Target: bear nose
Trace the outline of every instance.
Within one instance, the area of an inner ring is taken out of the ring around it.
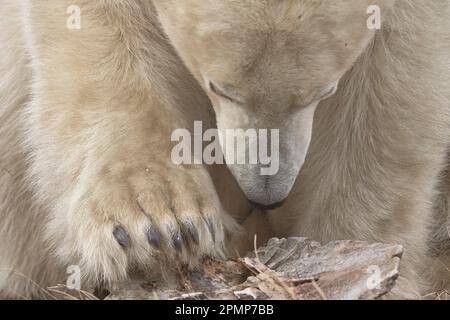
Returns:
[[[273,210],[279,208],[283,206],[287,199],[288,198],[284,199],[284,200],[267,205],[262,204],[249,200],[250,203],[256,208],[261,210],[268,211]]]

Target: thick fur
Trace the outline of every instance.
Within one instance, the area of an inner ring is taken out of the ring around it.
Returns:
[[[427,277],[431,262],[426,257],[429,253],[430,228],[437,223],[433,219],[433,206],[442,195],[438,186],[448,183],[445,171],[449,141],[449,95],[450,89],[449,55],[449,42],[448,1],[398,1],[394,14],[385,24],[384,32],[378,34],[371,45],[341,81],[342,86],[333,98],[321,104],[316,114],[314,133],[308,157],[285,207],[270,215],[277,234],[289,235],[298,234],[312,237],[323,242],[335,239],[362,239],[403,244],[405,251],[402,264],[402,275],[395,292],[411,298],[417,298],[429,290],[430,281]],[[440,212],[440,238],[437,242],[442,244],[449,239],[449,229],[447,208]],[[440,270],[440,279],[448,284],[450,277],[448,261],[444,256],[434,261]],[[435,286],[432,290],[442,290],[442,286]],[[440,247],[441,253],[449,248]]]
[[[194,263],[201,254],[223,255],[227,234],[235,233],[236,227],[229,213],[240,222],[248,215],[251,207],[225,167],[175,166],[170,162],[170,135],[175,128],[192,128],[194,120],[202,120],[206,126],[215,127],[215,119],[208,94],[218,114],[217,104],[184,54],[186,49],[174,49],[163,31],[151,1],[63,0],[31,1],[1,0],[0,7],[2,33],[0,37],[0,239],[0,287],[3,295],[14,297],[45,297],[45,287],[65,282],[67,266],[81,266],[84,289],[123,280],[135,268],[158,272],[175,261]],[[302,235],[324,242],[336,239],[352,239],[398,243],[405,246],[401,277],[394,295],[400,297],[417,297],[448,286],[448,227],[446,170],[450,131],[450,19],[449,1],[444,0],[397,0],[382,28],[366,43],[361,40],[357,57],[346,65],[337,94],[320,103],[317,109],[308,155],[285,206],[268,214],[268,225],[276,236]],[[286,7],[276,14],[299,11],[304,17],[315,10],[315,2],[284,0]],[[68,30],[66,8],[75,3],[82,8],[82,30]],[[149,244],[147,233],[152,228],[159,230],[163,251]],[[117,226],[124,227],[128,240],[121,247],[112,234]],[[175,240],[178,234],[189,240],[179,249]],[[188,49],[192,55],[202,55],[195,46]],[[199,241],[195,241],[191,226],[197,229]],[[246,17],[231,14],[241,24]],[[245,2],[224,1],[231,6]],[[284,25],[284,32],[294,32]],[[436,266],[431,274],[427,267]],[[438,219],[441,228],[434,228]]]

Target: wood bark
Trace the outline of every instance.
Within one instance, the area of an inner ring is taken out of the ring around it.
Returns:
[[[165,299],[184,300],[197,299],[258,300],[281,299],[285,300],[298,299],[302,300],[313,299],[376,299],[389,292],[394,286],[399,273],[399,265],[402,253],[402,247],[398,245],[374,244],[358,241],[334,241],[322,246],[317,242],[304,238],[274,239],[261,248],[241,259],[234,261],[225,261],[206,259],[196,270],[181,272],[177,281],[169,285],[167,281],[151,282],[139,280],[129,281],[114,288],[106,299]]]

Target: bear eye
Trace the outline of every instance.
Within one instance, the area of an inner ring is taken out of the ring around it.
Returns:
[[[225,93],[219,88],[210,81],[209,84],[210,90],[217,95],[232,102],[238,102],[238,101],[232,98]]]
[[[319,100],[323,100],[331,96],[335,93],[336,93],[337,89],[337,83],[334,83],[334,84],[328,87],[323,90],[319,97]]]

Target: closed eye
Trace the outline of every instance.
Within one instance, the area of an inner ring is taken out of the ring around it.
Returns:
[[[232,102],[240,102],[229,96],[225,93],[219,88],[211,82],[209,82],[209,86],[211,91],[217,95]]]
[[[328,98],[336,93],[338,86],[338,82],[336,82],[328,86],[321,90],[321,91],[319,94],[315,95],[315,97],[306,104],[303,106],[307,106],[314,102],[319,102]]]
[[[325,89],[324,91],[325,92],[320,95],[319,100],[323,100],[331,96],[335,93],[336,93],[337,89],[337,82],[330,87]]]

